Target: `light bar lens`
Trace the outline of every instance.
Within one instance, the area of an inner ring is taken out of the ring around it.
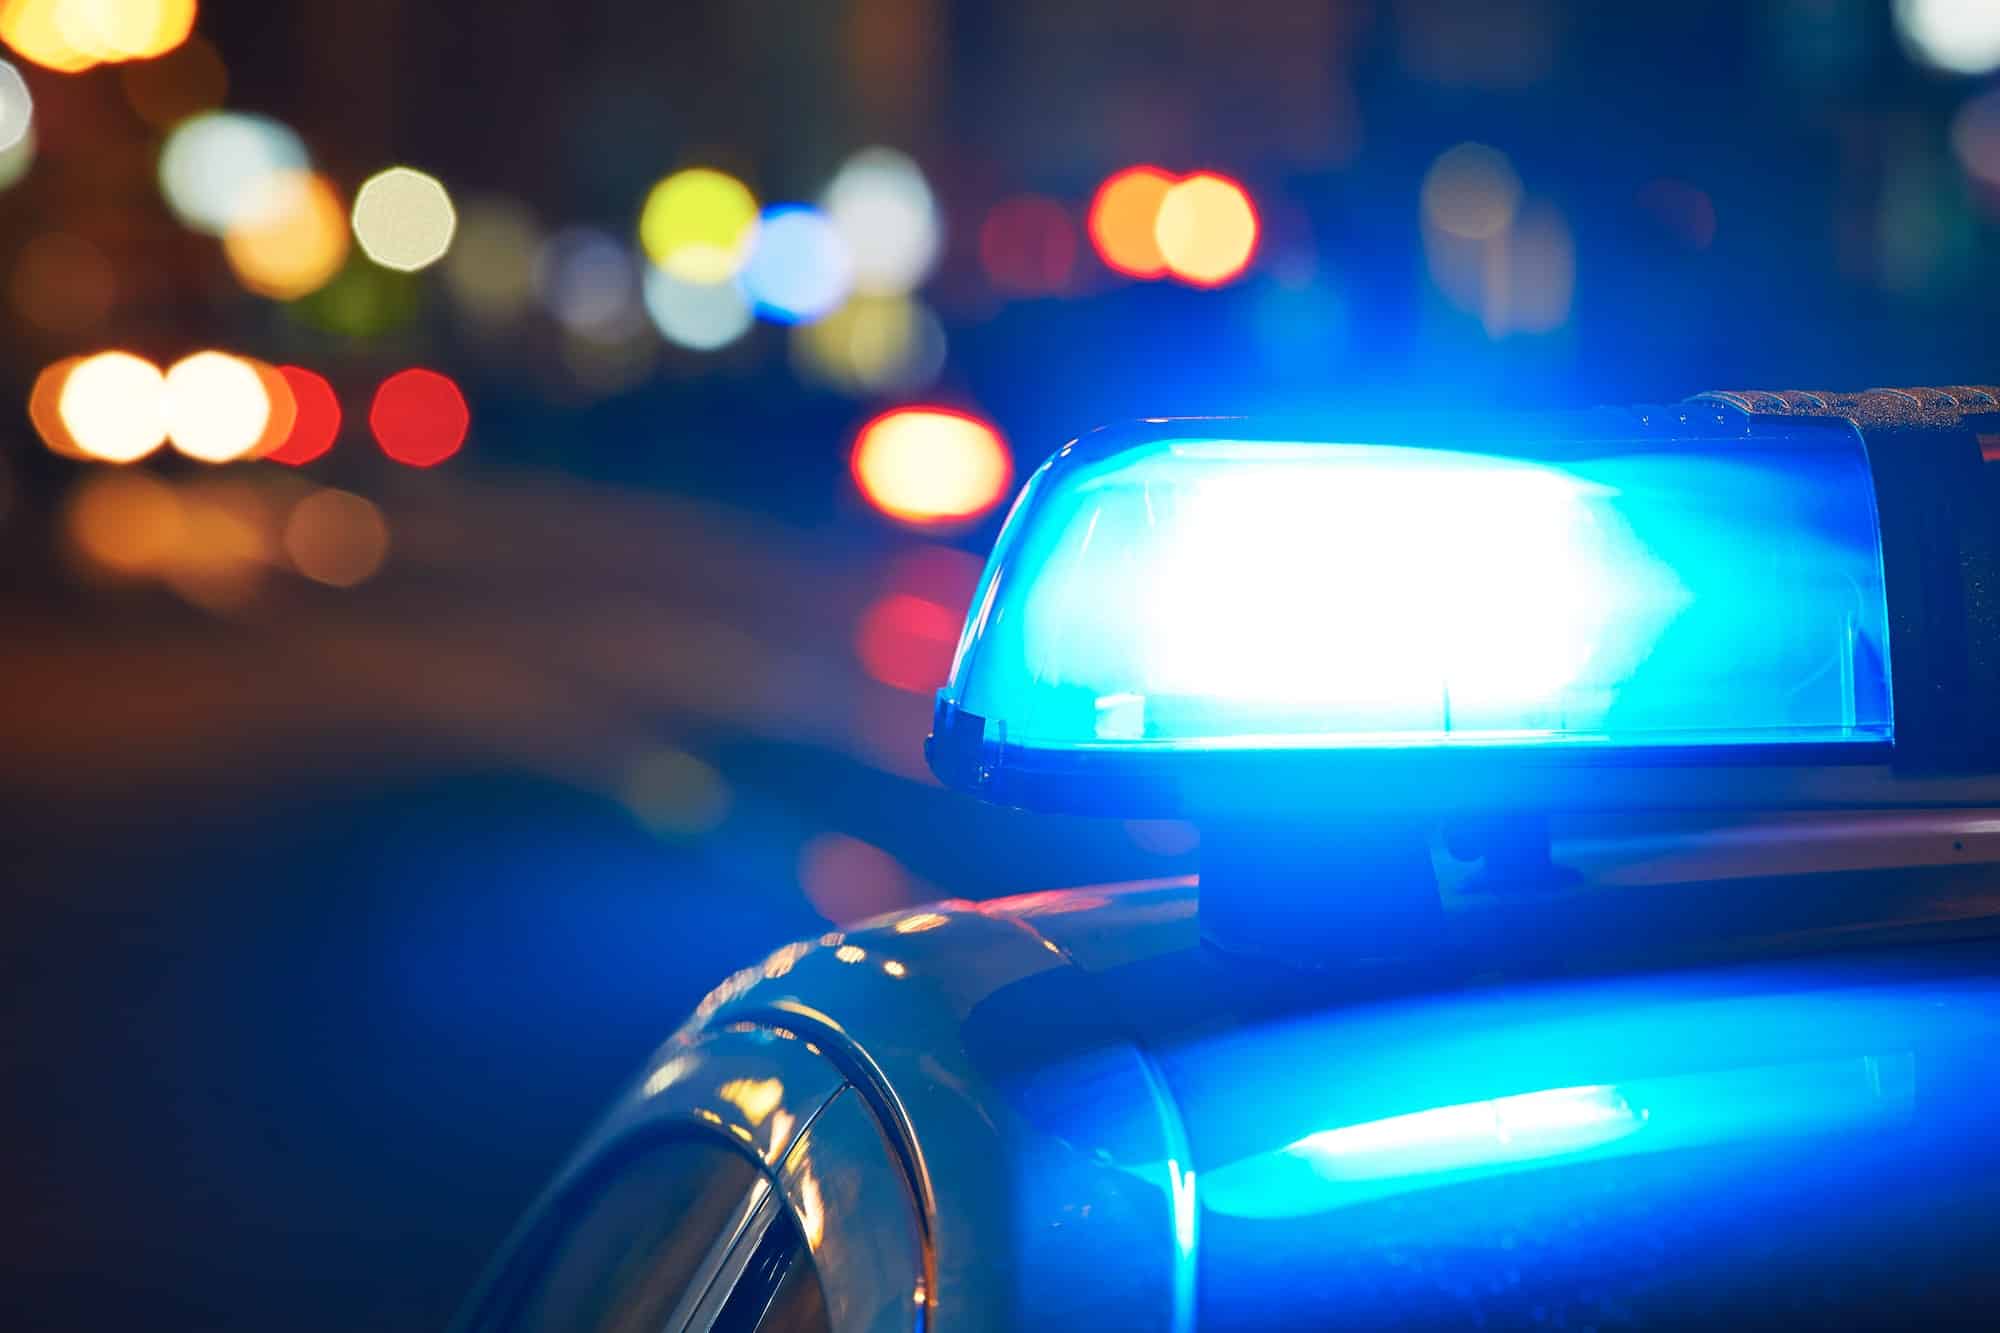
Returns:
[[[1521,456],[1399,446],[1182,438],[1146,443],[1095,461],[1056,458],[1031,481],[996,548],[944,696],[948,704],[987,720],[988,738],[1037,749],[1438,747],[1458,744],[1610,747],[1731,746],[1891,739],[1885,591],[1873,491],[1859,437],[1817,429],[1783,440],[1578,445]]]

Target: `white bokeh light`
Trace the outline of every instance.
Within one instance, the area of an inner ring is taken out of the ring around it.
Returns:
[[[304,144],[291,129],[266,116],[236,112],[209,112],[189,118],[171,133],[163,146],[159,167],[160,184],[169,206],[188,227],[220,236],[231,227],[254,223],[257,205],[274,197],[267,183],[278,174],[306,169],[310,162]]]
[[[736,341],[748,331],[754,321],[754,313],[741,291],[730,281],[702,285],[681,280],[656,267],[648,266],[644,281],[644,299],[647,312],[663,338],[675,345],[699,351],[717,350]]]
[[[890,148],[872,147],[855,154],[837,173],[822,199],[825,212],[850,253],[856,289],[866,292],[900,294],[912,290],[927,277],[937,260],[941,244],[941,225],[933,194],[919,166],[908,156]]]
[[[1950,73],[1978,75],[2000,68],[2000,4],[1993,0],[1895,0],[1894,13],[1897,29],[1906,47],[1920,61]]]

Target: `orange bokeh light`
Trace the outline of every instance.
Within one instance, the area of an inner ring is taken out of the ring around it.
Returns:
[[[996,428],[976,417],[936,406],[895,408],[871,420],[858,433],[850,461],[856,482],[869,502],[889,516],[918,525],[945,524],[969,520],[989,510],[1003,498],[1012,476],[1012,459]]]
[[[31,390],[29,402],[29,416],[32,425],[48,449],[60,456],[79,459],[87,457],[70,433],[60,414],[60,401],[63,388],[69,374],[85,358],[73,356],[48,365],[38,376]]]
[[[276,300],[295,300],[319,290],[334,278],[347,258],[351,244],[346,211],[333,184],[317,172],[281,172],[263,182],[245,217],[228,225],[224,235],[224,255],[245,289]]]
[[[276,446],[263,455],[268,460],[295,466],[313,461],[327,452],[336,440],[342,421],[342,412],[334,389],[325,378],[308,369],[287,365],[276,370],[288,387],[295,407],[294,419],[287,433]]]
[[[1142,164],[1121,170],[1104,181],[1090,204],[1087,226],[1094,247],[1106,266],[1129,276],[1148,279],[1164,276],[1168,266],[1155,233],[1162,204],[1177,178],[1159,167]]]
[[[1243,185],[1217,173],[1200,172],[1185,178],[1168,189],[1160,205],[1154,234],[1169,271],[1178,279],[1195,286],[1212,287],[1227,283],[1243,273],[1255,253],[1260,231],[1259,217]]]

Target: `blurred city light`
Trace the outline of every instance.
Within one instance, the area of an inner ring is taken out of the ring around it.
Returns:
[[[172,52],[158,59],[124,65],[119,72],[120,83],[128,104],[142,121],[156,129],[167,130],[186,118],[221,106],[228,91],[228,72],[213,44],[197,34]]]
[[[8,0],[0,9],[0,39],[26,60],[58,72],[78,73],[99,63],[99,58],[65,31],[65,27],[77,27],[76,0]]]
[[[329,586],[353,587],[373,576],[381,567],[388,552],[389,530],[380,508],[365,498],[343,490],[326,488],[311,492],[293,506],[285,519],[280,540],[283,550],[295,569],[304,577]]]
[[[216,614],[234,614],[252,603],[276,550],[275,518],[265,491],[242,480],[211,480],[180,487],[178,494],[182,515],[180,539],[158,572],[168,588],[191,604]]]
[[[942,227],[932,190],[918,165],[907,155],[892,149],[872,146],[854,155],[837,171],[822,200],[826,214],[851,256],[856,289],[864,293],[899,294],[911,291],[927,277],[937,261],[942,241]]]
[[[742,270],[754,244],[759,218],[757,199],[745,184],[724,172],[709,168],[690,168],[673,173],[652,188],[642,208],[639,229],[640,246],[653,264],[681,282],[704,285],[726,281]]]
[[[1255,254],[1260,231],[1257,213],[1241,183],[1215,173],[1200,172],[1171,184],[1160,203],[1154,235],[1168,270],[1174,277],[1195,286],[1212,287],[1227,283],[1242,273]]]
[[[406,166],[386,168],[366,181],[356,195],[352,216],[353,233],[368,257],[384,267],[405,272],[418,271],[438,261],[449,250],[457,222],[456,213],[444,185],[433,176]]]
[[[801,374],[852,394],[920,391],[934,382],[943,369],[946,353],[945,331],[935,315],[924,305],[904,295],[855,295],[825,320],[792,330],[793,359]]]
[[[635,320],[640,300],[638,266],[630,250],[607,233],[591,227],[570,227],[547,239],[536,259],[535,282],[545,307],[564,327],[581,332],[612,332],[629,327]]]
[[[71,371],[83,361],[84,357],[74,356],[50,364],[41,371],[31,388],[28,412],[31,424],[47,448],[60,456],[72,458],[86,458],[63,421],[60,409],[61,393]]]
[[[733,802],[729,785],[714,767],[692,754],[675,747],[664,747],[644,752],[628,766],[618,793],[626,807],[653,832],[667,837],[691,837],[712,831],[724,821]]]
[[[904,407],[886,412],[867,423],[858,433],[851,458],[851,470],[864,496],[885,515],[917,525],[946,524],[966,521],[988,511],[1004,497],[1012,472],[1012,459],[995,428],[974,416],[941,407]]]
[[[47,232],[30,239],[20,250],[8,281],[9,305],[26,323],[53,333],[82,334],[98,326],[112,310],[118,292],[113,267],[98,246],[85,238],[66,232]]]
[[[156,450],[166,440],[165,381],[158,367],[127,352],[112,351],[89,356],[71,369],[60,390],[59,409],[61,420],[78,449],[90,458],[117,463],[133,462]]]
[[[533,303],[535,295],[535,261],[542,238],[533,218],[522,205],[501,196],[469,199],[460,210],[456,236],[444,260],[443,273],[451,294],[463,309],[476,320],[499,325],[519,318]]]
[[[1525,206],[1509,232],[1489,244],[1491,248],[1484,272],[1480,312],[1488,335],[1496,338],[1515,333],[1546,334],[1563,326],[1569,319],[1575,282],[1574,242],[1566,218],[1552,205],[1537,200]]]
[[[298,403],[290,382],[276,367],[255,358],[242,358],[260,380],[269,408],[265,427],[245,458],[264,459],[291,438],[297,423]]]
[[[381,449],[393,460],[415,467],[431,467],[459,452],[469,430],[470,416],[467,404],[457,385],[445,375],[424,368],[410,368],[390,376],[379,386],[370,409],[369,425]]]
[[[218,351],[203,351],[176,362],[165,375],[165,410],[168,438],[178,452],[204,462],[221,463],[246,457],[255,450],[271,419],[272,407],[267,389],[255,369],[244,360]]]
[[[1507,156],[1495,149],[1479,143],[1464,143],[1443,153],[1429,169],[1422,184],[1420,198],[1424,223],[1453,236],[1469,240],[1483,240],[1501,234],[1511,223],[1522,199],[1523,186]]]
[[[137,577],[154,573],[174,558],[185,540],[186,520],[176,488],[141,469],[88,476],[70,495],[65,510],[65,532],[72,547],[92,565],[120,576]]]
[[[338,399],[331,385],[323,376],[303,367],[288,365],[277,369],[290,389],[295,405],[295,417],[291,430],[283,441],[264,455],[265,459],[292,466],[308,463],[324,455],[334,444],[342,424],[342,414]]]
[[[833,312],[847,296],[853,277],[852,261],[839,234],[823,212],[805,205],[781,205],[765,210],[739,280],[759,315],[778,323],[810,322]]]
[[[196,17],[196,0],[55,0],[56,23],[67,43],[96,62],[146,60],[164,55],[188,40]]]
[[[34,110],[33,100],[25,81],[16,67],[9,62],[0,59],[0,151],[12,149],[26,137],[32,125]]]
[[[1024,195],[1001,201],[990,210],[980,226],[978,241],[980,263],[990,282],[1001,291],[1030,295],[1048,295],[1067,288],[1074,272],[1077,255],[1076,227],[1069,213],[1060,202],[1042,196]]]
[[[824,833],[811,838],[801,847],[797,872],[807,900],[823,917],[837,924],[850,923],[906,906],[915,899],[913,878],[891,854],[866,842],[838,833]],[[866,955],[857,949],[849,961],[860,961]]]
[[[11,146],[0,150],[0,190],[8,189],[20,181],[31,169],[36,157],[38,143],[32,123],[23,136]]]
[[[332,183],[317,171],[283,170],[264,177],[255,188],[254,197],[226,227],[223,238],[225,255],[239,282],[249,291],[277,300],[292,301],[322,289],[339,273],[350,251],[346,212]]]
[[[965,610],[906,593],[892,592],[871,602],[863,611],[855,631],[854,650],[866,675],[893,688],[928,696],[945,683]]]
[[[730,280],[705,283],[687,282],[658,267],[648,266],[643,279],[643,299],[648,314],[661,336],[674,345],[698,351],[717,350],[732,343],[747,333],[754,323],[754,313],[744,293]]]
[[[1120,171],[1103,181],[1091,202],[1087,222],[1090,239],[1101,260],[1113,270],[1136,278],[1149,279],[1163,276],[1168,268],[1156,235],[1162,204],[1176,177],[1158,167],[1140,164]]]
[[[217,111],[198,114],[176,127],[162,146],[159,168],[160,185],[170,207],[188,227],[221,236],[233,225],[255,220],[257,209],[281,204],[283,195],[270,189],[270,179],[282,173],[306,170],[310,163],[303,143],[293,131],[267,116],[231,111]]]
[[[1905,45],[1917,59],[1942,71],[1976,76],[2000,68],[2000,5],[1991,0],[1895,0],[1893,9],[1896,25]]]

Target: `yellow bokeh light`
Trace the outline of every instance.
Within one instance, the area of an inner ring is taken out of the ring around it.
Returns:
[[[379,570],[388,553],[389,529],[379,508],[363,497],[343,490],[328,488],[313,492],[293,507],[283,526],[282,545],[295,568],[305,577],[330,586],[350,587],[365,581]]]
[[[186,518],[175,488],[141,470],[90,477],[72,494],[65,516],[66,535],[74,548],[88,562],[109,572],[130,577],[156,572],[175,558],[186,537]]]
[[[736,274],[746,261],[755,238],[759,213],[757,200],[746,185],[726,173],[708,168],[690,168],[673,174],[654,187],[643,206],[639,227],[640,246],[655,265],[676,279],[697,284],[718,284]]]
[[[115,351],[90,356],[74,367],[62,387],[59,400],[60,418],[79,450],[91,458],[111,462],[131,462],[148,455],[166,439],[165,380],[158,367],[129,353]]]
[[[101,58],[86,44],[81,45],[70,37],[69,30],[80,26],[68,0],[5,0],[0,5],[0,39],[25,59],[58,72],[75,73],[88,69],[99,63]]]
[[[908,407],[886,412],[860,429],[850,462],[857,484],[872,504],[892,517],[919,524],[961,521],[983,514],[1002,498],[1012,473],[1011,457],[994,428],[978,418],[946,408]]]
[[[272,414],[268,392],[256,369],[243,359],[214,351],[203,351],[180,360],[165,375],[167,431],[174,448],[185,455],[208,463],[222,463],[251,456],[263,439]]]
[[[348,256],[350,245],[346,213],[332,184],[324,176],[308,171],[283,171],[270,176],[257,186],[255,199],[224,231],[224,251],[232,269],[245,289],[278,300],[293,300],[315,293],[333,279]]]
[[[434,177],[408,167],[398,166],[382,171],[364,183],[356,197],[352,217],[353,233],[369,259],[386,268],[406,272],[421,270],[442,258],[449,251],[457,223],[456,213],[444,185]]]
[[[1195,286],[1218,286],[1241,274],[1256,251],[1260,222],[1246,192],[1235,180],[1203,171],[1171,184],[1161,199],[1155,223],[1154,237],[1168,270],[1176,277]]]
[[[148,59],[163,55],[185,42],[192,31],[196,13],[196,0],[56,0],[56,21],[67,42],[101,62]]]
[[[903,295],[856,295],[826,319],[792,329],[792,355],[802,371],[832,385],[856,393],[920,390],[932,382],[942,369],[946,350],[942,327],[927,309]]]

